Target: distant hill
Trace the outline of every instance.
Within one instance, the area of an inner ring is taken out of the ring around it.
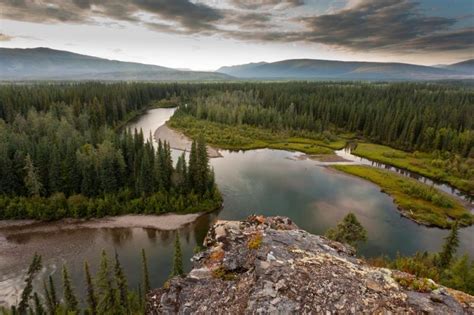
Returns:
[[[0,48],[0,80],[7,81],[34,80],[106,80],[145,81],[159,81],[168,80],[172,81],[193,80],[223,80],[231,78],[227,75],[213,72],[204,72],[184,71],[153,65],[112,60],[105,59],[63,51],[46,48],[18,49]]]
[[[474,75],[474,59],[470,59],[464,61],[445,66],[445,68],[452,70],[463,72],[464,72],[467,74]]]
[[[217,72],[227,74],[238,78],[273,79],[320,79],[365,80],[420,80],[443,79],[455,79],[470,78],[474,77],[471,73],[467,73],[456,69],[440,68],[400,63],[358,62],[332,61],[328,60],[303,59],[294,59],[268,63],[256,63],[218,68]]]

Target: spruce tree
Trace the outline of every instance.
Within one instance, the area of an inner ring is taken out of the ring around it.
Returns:
[[[43,306],[37,293],[36,291],[34,294],[34,300],[35,310],[34,314],[37,315],[41,315],[45,314],[45,312]]]
[[[183,267],[182,257],[180,241],[179,234],[180,233],[176,232],[174,248],[173,266],[173,270],[172,271],[171,276],[181,276],[184,274]]]
[[[128,292],[127,281],[119,260],[118,254],[119,253],[115,252],[115,263],[114,267],[115,281],[116,282],[119,295],[119,303],[122,308],[126,310],[128,310]]]
[[[31,294],[33,290],[33,285],[32,283],[36,275],[42,268],[41,256],[35,253],[32,261],[29,267],[27,272],[27,276],[25,280],[26,284],[22,292],[20,302],[17,309],[18,313],[22,315],[26,313],[29,306],[29,301],[31,297]]]
[[[147,259],[146,254],[144,249],[142,248],[141,252],[142,262],[143,283],[143,288],[144,294],[148,293],[149,292],[151,288],[148,269],[147,263]]]
[[[208,186],[209,178],[208,180],[209,172],[209,167],[208,162],[207,149],[204,137],[201,134],[198,138],[197,143],[197,192],[201,195],[205,194]]]
[[[45,281],[43,281],[44,293],[46,301],[46,305],[49,313],[54,315],[58,306],[58,303],[56,295],[56,291],[53,279],[51,275],[49,275],[49,279],[47,284]]]
[[[48,311],[50,314],[54,314],[55,309],[52,303],[51,296],[48,288],[47,285],[46,281],[43,281],[43,289],[46,302],[46,306]]]
[[[109,310],[114,309],[115,305],[115,290],[112,283],[110,271],[109,264],[106,252],[102,250],[102,252],[99,270],[97,278],[97,284],[99,299],[97,311],[100,314],[106,313],[108,309]]]
[[[43,186],[41,183],[39,175],[37,170],[32,161],[31,157],[28,153],[25,159],[25,165],[24,169],[26,173],[24,180],[25,185],[28,190],[29,194],[32,196],[39,196],[43,188]]]
[[[194,192],[197,192],[197,188],[198,170],[198,161],[197,144],[195,140],[193,140],[191,147],[189,158],[188,177],[188,182],[190,189],[194,190]]]
[[[62,274],[63,278],[63,294],[65,306],[67,311],[76,312],[78,311],[78,302],[73,289],[67,268],[66,266],[63,266]]]
[[[439,254],[439,266],[443,269],[447,268],[450,265],[459,245],[458,226],[457,220],[452,226],[450,234],[445,238],[445,242],[443,246],[442,250]]]
[[[88,306],[88,313],[92,315],[96,315],[97,313],[97,298],[92,278],[90,273],[89,266],[87,262],[84,262],[84,266],[86,281],[87,294],[86,298]]]
[[[353,213],[348,213],[344,218],[335,228],[329,229],[326,233],[326,237],[332,240],[348,244],[354,247],[356,247],[359,242],[365,242],[367,239],[367,232],[357,219]]]

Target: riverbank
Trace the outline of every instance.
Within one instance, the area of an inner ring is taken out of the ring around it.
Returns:
[[[190,152],[192,144],[192,140],[178,131],[171,128],[165,124],[156,129],[154,133],[154,137],[155,141],[159,140],[168,142],[171,148],[177,150]],[[210,146],[207,146],[207,152],[209,157],[212,158],[221,157],[219,150]]]
[[[331,167],[337,170],[365,179],[374,183],[381,187],[382,191],[386,193],[392,197],[401,214],[420,224],[428,226],[435,226],[441,228],[450,228],[451,224],[454,220],[458,220],[461,225],[468,226],[474,224],[474,216],[459,202],[453,198],[443,193],[417,181],[397,174],[396,173],[367,166],[355,165],[332,165]]]
[[[474,195],[474,178],[464,175],[468,178],[463,178],[459,176],[455,176],[449,169],[460,170],[457,172],[468,172],[472,165],[473,161],[468,159],[445,160],[428,153],[423,153],[417,152],[413,153],[407,152],[376,144],[368,143],[358,143],[356,147],[351,152],[352,154],[378,162],[390,165],[407,170],[438,181],[444,182],[470,195]]]
[[[285,131],[277,131],[249,126],[250,125],[240,125],[236,126],[218,123],[205,120],[200,120],[188,115],[175,115],[166,123],[171,129],[180,131],[185,137],[194,138],[202,134],[205,138],[206,142],[221,149],[234,150],[244,150],[263,149],[263,148],[302,152],[309,155],[315,155],[334,154],[333,150],[342,149],[346,143],[344,139],[336,137],[326,138],[321,135],[321,139],[311,138],[303,136],[297,136]]]
[[[196,220],[200,216],[204,213],[181,214],[169,213],[159,215],[134,215],[130,214],[126,215],[105,217],[104,218],[76,219],[69,218],[48,222],[36,220],[6,220],[0,221],[0,235],[14,228],[16,232],[26,229],[30,232],[46,232],[54,230],[64,230],[80,228],[88,228],[92,229],[107,228],[149,228],[161,230],[175,230]]]

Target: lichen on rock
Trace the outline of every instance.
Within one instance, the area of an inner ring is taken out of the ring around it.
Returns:
[[[243,221],[218,221],[209,231],[204,243],[206,250],[193,256],[193,270],[185,277],[176,277],[170,280],[165,288],[156,289],[148,294],[146,308],[147,314],[204,314],[323,313],[356,314],[365,313],[422,313],[445,314],[474,314],[474,297],[439,285],[428,279],[417,279],[405,273],[382,268],[371,267],[356,257],[353,248],[301,230],[289,218],[251,216]]]

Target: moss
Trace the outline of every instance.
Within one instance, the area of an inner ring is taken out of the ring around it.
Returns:
[[[219,279],[226,281],[232,281],[237,279],[237,274],[233,272],[231,272],[227,270],[222,266],[220,266],[212,271],[212,274],[214,278]]]
[[[247,244],[249,249],[251,249],[256,250],[260,248],[262,241],[263,238],[261,233],[257,233],[253,235],[252,235]]]
[[[419,292],[430,292],[437,289],[439,287],[433,283],[433,282],[426,278],[421,278],[406,276],[408,277],[396,277],[395,279],[400,285],[406,289]]]
[[[366,179],[380,186],[384,192],[393,197],[394,201],[404,215],[420,223],[427,225],[431,225],[443,228],[450,228],[451,224],[454,220],[458,220],[460,224],[466,226],[474,223],[474,217],[458,201],[451,197],[413,179],[407,178],[390,171],[375,168],[367,166],[341,165],[334,165],[333,167],[338,170]]]

